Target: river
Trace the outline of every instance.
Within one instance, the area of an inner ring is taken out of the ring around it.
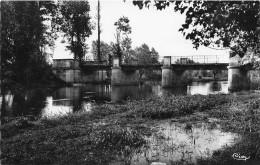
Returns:
[[[145,83],[141,85],[129,86],[121,86],[99,85],[79,85],[71,87],[66,87],[54,89],[39,88],[27,90],[23,91],[24,92],[15,93],[10,90],[5,92],[0,98],[1,115],[5,117],[15,117],[19,116],[30,115],[40,117],[53,117],[59,115],[67,115],[65,114],[81,111],[91,111],[91,109],[94,105],[99,104],[111,102],[116,102],[128,99],[129,98],[136,98],[147,97],[153,95],[166,97],[174,94],[191,95],[199,94],[204,95],[219,93],[228,93],[227,81],[213,81],[211,82],[193,82],[189,85],[185,87],[162,88],[159,82]]]

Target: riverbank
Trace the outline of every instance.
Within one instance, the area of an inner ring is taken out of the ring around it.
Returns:
[[[215,151],[211,157],[198,160],[200,164],[239,164],[244,162],[234,160],[231,156],[234,152],[238,152],[242,155],[250,156],[249,163],[259,163],[260,159],[260,93],[256,91],[250,92],[241,92],[225,95],[224,94],[203,96],[199,95],[191,96],[154,97],[138,100],[129,100],[119,104],[105,104],[96,106],[89,112],[70,114],[66,116],[49,119],[45,118],[35,121],[22,117],[5,124],[1,126],[2,139],[1,144],[2,153],[1,158],[3,164],[21,163],[24,164],[83,164],[103,164],[114,163],[125,164],[130,163],[135,155],[142,152],[147,149],[149,142],[148,138],[159,132],[155,125],[166,122],[177,123],[184,123],[187,130],[192,130],[193,125],[197,123],[207,123],[213,129],[220,126],[223,131],[237,133],[243,137],[235,145],[226,147],[223,149]]]
[[[52,73],[50,77],[46,79],[36,80],[29,82],[18,82],[9,78],[6,78],[3,80],[2,81],[0,92],[0,94],[7,90],[11,90],[15,92],[20,92],[24,90],[35,88],[57,88],[66,86],[70,86],[74,85],[72,83],[68,83],[64,81],[59,79],[55,76]]]

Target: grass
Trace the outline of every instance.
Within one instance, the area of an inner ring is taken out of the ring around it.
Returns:
[[[90,127],[67,126],[60,126],[50,129],[45,129],[34,131],[27,131],[26,133],[12,137],[11,139],[7,140],[2,143],[2,151],[4,154],[5,159],[10,160],[15,163],[21,162],[36,163],[36,164],[41,163],[54,164],[52,163],[64,164],[76,162],[88,162],[92,157],[88,155],[97,155],[93,157],[98,161],[103,160],[98,158],[102,157],[105,159],[115,159],[115,157],[119,157],[129,150],[132,152],[139,149],[145,142],[140,135],[136,131],[118,126],[115,126],[107,128],[102,126]]]
[[[50,119],[45,118],[35,122],[28,121],[24,119],[11,122],[2,126],[1,129],[3,137],[1,142],[2,152],[2,158],[4,163],[15,163],[25,162],[25,164],[72,164],[77,163],[102,164],[110,160],[117,159],[133,152],[137,152],[146,142],[137,130],[118,124],[104,122],[105,117],[113,116],[116,113],[120,113],[125,111],[123,106],[114,105],[112,108],[111,105],[99,106],[91,113],[71,114],[67,116]]]
[[[167,98],[159,97],[153,97],[137,100],[128,100],[120,104],[106,104],[97,106],[90,112],[70,114],[66,116],[49,119],[45,118],[35,121],[28,118],[21,118],[13,120],[9,119],[10,122],[1,126],[2,137],[1,144],[2,153],[1,158],[4,163],[13,163],[36,164],[40,163],[51,164],[82,164],[106,164],[114,160],[121,161],[128,161],[134,153],[141,153],[147,144],[145,137],[150,136],[153,131],[149,126],[154,122],[158,122],[162,119],[170,119],[174,122],[207,122],[212,124],[212,127],[217,124],[221,125],[223,130],[241,133],[251,137],[252,141],[244,142],[232,148],[227,148],[219,153],[215,154],[212,159],[200,161],[205,164],[219,161],[236,149],[245,152],[249,152],[254,159],[260,159],[260,142],[254,139],[260,139],[260,101],[258,93],[250,93],[242,92],[229,95],[213,95],[203,96],[199,95],[193,96],[172,96]],[[250,139],[245,137],[244,141]]]
[[[221,105],[230,102],[230,96],[228,95],[211,95],[205,96],[199,95],[201,96],[172,96],[167,98],[159,97],[154,97],[148,98],[141,100],[137,100],[129,102],[127,105],[132,111],[132,112],[140,117],[145,118],[158,119],[162,119],[175,117],[193,114],[194,112],[201,111],[205,111],[210,109],[216,106],[217,105]]]

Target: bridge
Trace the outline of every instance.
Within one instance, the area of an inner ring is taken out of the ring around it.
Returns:
[[[223,61],[220,60],[221,56],[215,55],[205,55],[201,56],[165,56],[164,59],[166,58],[170,60],[171,66],[175,68],[177,70],[212,70],[216,69],[223,70],[227,70],[228,63],[222,60]],[[164,64],[151,64],[145,65],[137,64],[137,62],[133,62],[130,64],[121,64],[120,67],[124,70],[137,70],[144,69],[161,70],[162,65]],[[100,69],[109,70],[114,65],[102,64],[85,63],[82,67],[87,70],[95,70]]]
[[[143,69],[156,70],[161,70],[162,76],[161,82],[163,87],[167,87],[180,86],[187,85],[188,81],[188,71],[193,70],[228,70],[228,74],[229,90],[245,89],[254,86],[260,86],[260,75],[257,71],[253,70],[251,66],[244,67],[238,66],[238,62],[233,62],[240,60],[236,58],[229,61],[232,61],[228,63],[221,63],[218,56],[195,56],[187,57],[181,56],[177,57],[165,56],[163,60],[163,64],[145,65],[141,65],[136,63],[128,64],[119,64],[118,58],[113,59],[113,64],[89,64],[87,63],[79,66],[79,62],[72,59],[59,59],[53,60],[53,72],[61,79],[67,82],[74,83],[86,83],[101,82],[107,79],[111,79],[111,85],[128,85],[135,84],[139,83],[139,70]]]

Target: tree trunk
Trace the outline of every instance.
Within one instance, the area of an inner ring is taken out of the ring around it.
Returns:
[[[98,8],[97,6],[98,13],[97,18],[98,16],[97,20],[98,18],[98,40],[97,44],[98,50],[98,63],[102,62],[101,61],[101,57],[100,46],[100,32],[101,34],[100,27],[100,1],[98,0]]]
[[[1,94],[2,77],[2,72],[1,67],[2,69],[1,65],[2,66],[1,56],[1,52],[2,42],[1,34],[2,30],[1,32],[2,28],[1,29],[2,25],[1,22],[2,24],[1,17],[2,19],[1,15],[1,11],[0,13],[0,96]],[[1,10],[1,4],[2,4],[0,1],[0,12]]]

